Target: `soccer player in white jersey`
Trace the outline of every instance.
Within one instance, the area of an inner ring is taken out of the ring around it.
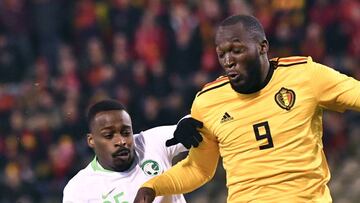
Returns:
[[[83,169],[74,176],[68,183],[64,189],[63,195],[63,203],[80,203],[84,202],[117,203],[132,203],[135,197],[137,191],[142,184],[151,178],[163,172],[172,166],[172,160],[175,155],[187,150],[185,147],[179,144],[169,147],[165,146],[166,141],[172,137],[177,125],[169,126],[163,126],[150,129],[134,135],[130,116],[121,104],[112,100],[104,100],[95,104],[89,109],[88,116],[88,121],[90,132],[87,137],[87,144],[95,151],[95,158]],[[181,203],[186,202],[182,195],[173,195],[157,197],[154,202],[164,203],[166,202]],[[189,122],[184,119],[179,123]]]

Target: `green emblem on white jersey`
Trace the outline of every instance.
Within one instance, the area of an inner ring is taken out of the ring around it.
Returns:
[[[161,167],[160,166],[156,161],[152,160],[148,160],[144,161],[141,165],[141,168],[146,175],[149,176],[155,176],[161,173],[162,171]]]

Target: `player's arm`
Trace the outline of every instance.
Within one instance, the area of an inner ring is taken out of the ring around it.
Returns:
[[[314,65],[312,68],[313,85],[315,93],[319,103],[322,107],[342,112],[348,109],[360,111],[360,81],[346,75],[342,74],[335,70],[323,65],[317,63],[313,63]]]
[[[187,193],[194,190],[209,181],[213,176],[216,170],[217,165],[219,157],[218,143],[214,140],[210,139],[206,136],[203,136],[203,142],[200,143],[199,147],[190,149],[188,157],[180,162],[170,169],[164,173],[158,176],[153,178],[145,183],[139,190],[134,202],[152,202],[150,201],[143,201],[144,198],[148,198],[147,195],[151,195],[151,190],[155,196],[161,196],[165,195]]]

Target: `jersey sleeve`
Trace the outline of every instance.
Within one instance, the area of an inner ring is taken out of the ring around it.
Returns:
[[[353,78],[343,74],[335,70],[324,65],[313,62],[311,74],[314,92],[319,104],[321,107],[337,111],[342,112],[348,109],[353,110],[360,111],[360,81],[358,81]]]
[[[218,144],[215,139],[209,139],[209,132],[205,126],[200,131],[203,137],[203,141],[199,145],[197,148],[190,148],[189,154],[186,158],[164,173],[144,183],[142,187],[148,187],[154,189],[157,196],[186,193],[194,190],[201,186],[207,182],[214,176],[218,162],[219,158],[219,153]],[[192,117],[201,121],[201,117],[197,116],[196,107],[193,103],[192,113]]]

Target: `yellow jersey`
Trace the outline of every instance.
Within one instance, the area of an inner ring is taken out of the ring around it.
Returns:
[[[203,122],[204,126],[201,130],[204,140],[198,148],[192,148],[188,157],[167,172],[144,184],[144,186],[153,188],[158,195],[189,192],[207,182],[213,175],[215,171],[219,154],[222,158],[224,167],[226,171],[229,203],[252,202],[332,202],[327,183],[330,178],[329,170],[323,150],[322,137],[322,117],[323,109],[329,109],[342,112],[347,109],[360,110],[360,82],[323,65],[313,62],[311,57],[289,57],[271,60],[270,76],[266,86],[256,93],[248,94],[241,94],[234,91],[231,87],[227,77],[222,77],[213,82],[208,84],[196,95],[191,112],[192,117]]]

